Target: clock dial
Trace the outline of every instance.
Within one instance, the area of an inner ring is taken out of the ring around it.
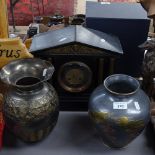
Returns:
[[[87,65],[82,62],[77,61],[74,61],[66,63],[60,67],[59,75],[58,76],[58,80],[62,88],[69,92],[80,92],[84,91],[90,86],[92,78],[92,74],[91,70]]]
[[[65,77],[67,82],[71,84],[72,85],[77,85],[81,83],[82,83],[83,79],[84,81],[84,76],[82,70],[78,69],[70,69],[67,73],[66,71],[66,76]]]

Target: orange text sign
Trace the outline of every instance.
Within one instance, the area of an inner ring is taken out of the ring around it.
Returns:
[[[26,47],[25,44],[22,43],[21,39],[17,38],[9,38],[7,39],[0,39],[0,68],[1,68],[5,65],[9,63],[10,61],[23,58],[33,58],[33,55],[30,53],[29,52]]]

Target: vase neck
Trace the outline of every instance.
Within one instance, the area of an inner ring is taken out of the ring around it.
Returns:
[[[40,83],[35,85],[30,86],[26,86],[22,87],[15,86],[15,89],[19,92],[25,92],[26,93],[34,91],[38,91],[42,90],[43,86],[43,82]]]
[[[134,78],[130,76],[122,74],[117,74],[115,75],[109,76],[109,77],[105,79],[104,84],[105,89],[109,92],[116,95],[123,96],[129,96],[134,94],[139,90],[140,86],[139,82]]]
[[[24,92],[22,91],[26,92],[30,92],[34,90],[37,91],[37,90],[41,90],[43,87],[43,83],[40,79],[32,77],[26,77],[19,79],[16,83],[15,88],[18,90]]]

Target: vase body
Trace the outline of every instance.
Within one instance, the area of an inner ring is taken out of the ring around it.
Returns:
[[[104,83],[95,89],[90,98],[89,105],[89,115],[101,137],[104,143],[110,147],[115,148],[120,148],[124,147],[128,144],[140,134],[143,130],[149,121],[150,117],[150,102],[148,97],[139,87],[139,82],[135,79],[129,76],[121,74],[116,74],[109,77],[105,79]]]
[[[56,92],[52,85],[45,81],[52,76],[54,69],[52,65],[42,60],[38,59],[22,59],[20,60],[14,61],[7,65],[3,68],[0,74],[1,76],[1,80],[5,83],[9,85],[9,89],[5,96],[3,108],[4,116],[6,123],[6,127],[10,129],[13,133],[21,139],[26,142],[36,142],[41,140],[49,134],[56,124],[58,118],[59,110],[58,101],[58,97]],[[12,74],[7,74],[9,72]]]

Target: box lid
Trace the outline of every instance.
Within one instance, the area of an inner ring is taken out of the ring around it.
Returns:
[[[89,18],[107,18],[124,19],[148,19],[146,11],[145,11],[141,5],[142,4],[136,3],[113,3],[107,2],[109,3],[99,2],[89,2],[89,0],[86,4],[86,17]],[[112,11],[109,11],[110,10]]]

